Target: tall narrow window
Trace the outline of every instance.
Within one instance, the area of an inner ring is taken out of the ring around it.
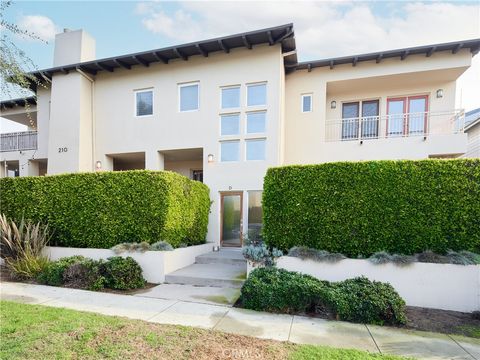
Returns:
[[[264,83],[260,84],[253,84],[247,85],[247,106],[257,106],[266,105],[267,99],[267,91],[266,93],[267,85]]]
[[[354,102],[350,103],[342,103],[342,139],[345,140],[352,139],[356,139],[358,136],[359,109],[359,102]]]
[[[146,116],[153,115],[153,90],[142,90],[140,91],[136,91],[135,95],[136,103],[135,101],[136,107],[136,108],[135,112],[136,116]]]
[[[310,94],[305,94],[301,96],[302,101],[302,105],[301,103],[303,113],[312,111],[312,95]]]
[[[179,85],[179,108],[181,112],[199,110],[199,86],[198,82],[193,84],[187,84]]]
[[[251,140],[246,140],[246,160],[265,160],[266,154],[266,140],[264,139],[253,139]]]
[[[370,101],[362,101],[362,117],[361,122],[362,134],[362,138],[374,138],[378,137],[379,110],[379,100],[374,100]]]
[[[238,86],[234,87],[222,88],[221,93],[221,105],[222,109],[235,108],[239,108],[240,106],[240,87]]]
[[[248,236],[250,240],[259,240],[261,236],[262,224],[262,217],[263,213],[262,210],[262,191],[248,191]]]
[[[265,133],[266,129],[266,112],[264,111],[260,111],[258,112],[251,112],[246,114],[247,126],[246,131],[248,134],[257,133]]]

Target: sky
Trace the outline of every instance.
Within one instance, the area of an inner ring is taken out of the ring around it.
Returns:
[[[53,60],[53,41],[56,34],[66,28],[74,30],[82,28],[95,37],[97,58],[101,58],[141,51],[269,27],[293,22],[299,61],[311,60],[383,50],[476,38],[480,38],[480,2],[443,2],[333,1],[234,1],[173,1],[15,1],[4,14],[6,20],[35,33],[45,41],[15,38],[15,42],[34,62],[38,69],[51,67]],[[480,54],[474,58],[472,67],[459,79],[457,92],[462,98],[461,106],[469,110],[480,106]],[[0,123],[0,132],[19,131],[18,125],[2,119]]]

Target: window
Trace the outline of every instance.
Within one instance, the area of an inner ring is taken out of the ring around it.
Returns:
[[[266,105],[266,84],[264,83],[262,84],[255,84],[247,85],[247,106],[255,106]]]
[[[266,130],[266,113],[267,112],[264,111],[260,112],[255,112],[247,113],[246,117],[247,121],[247,128],[246,132],[249,134],[254,133],[264,133]]]
[[[358,136],[359,109],[359,102],[354,102],[350,103],[342,103],[342,139],[346,140],[351,139],[356,139]]]
[[[196,84],[191,84],[179,85],[180,109],[181,112],[199,110],[199,83],[194,83]]]
[[[230,114],[226,115],[221,115],[221,134],[222,136],[231,135],[238,135],[240,130],[240,124],[239,126],[240,119],[240,115],[238,114]]]
[[[144,90],[140,91],[136,91],[135,94],[136,104],[136,108],[135,112],[136,116],[148,116],[153,115],[153,90]]]
[[[240,143],[237,139],[237,141],[224,141],[220,143],[221,145],[221,162],[237,161],[239,160],[240,150]]]
[[[310,94],[304,94],[306,95],[302,95],[301,100],[302,98],[302,112],[311,112],[312,110],[312,95]]]
[[[263,225],[262,224],[262,191],[248,191],[248,236],[250,240],[257,240],[260,238]]]
[[[222,88],[221,93],[222,98],[221,99],[221,105],[222,109],[235,108],[239,108],[240,106],[240,86],[236,87]]]
[[[255,139],[253,140],[246,140],[246,160],[265,160],[266,146],[266,140],[264,139]]]

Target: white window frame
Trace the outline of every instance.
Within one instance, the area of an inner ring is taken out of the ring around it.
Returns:
[[[220,154],[219,158],[219,162],[224,164],[233,163],[237,163],[241,161],[242,159],[242,142],[240,139],[236,138],[234,139],[223,139],[219,141],[219,154]],[[222,143],[226,143],[229,142],[237,142],[239,146],[238,153],[238,160],[224,161],[222,159]]]
[[[253,136],[255,137],[259,135],[266,134],[267,132],[267,122],[268,124],[267,113],[268,113],[266,109],[259,109],[261,110],[247,111],[245,114],[245,118],[244,131],[247,137],[248,136]],[[250,114],[254,114],[256,113],[264,113],[265,115],[265,128],[264,132],[258,132],[254,133],[252,132],[248,132],[248,115]]]
[[[152,87],[149,88],[137,89],[133,91],[134,93],[134,117],[137,118],[152,117],[154,113],[155,108],[154,107],[154,98],[155,100],[154,88]],[[137,115],[137,95],[138,93],[142,93],[144,92],[152,92],[152,114],[142,115]]]
[[[267,137],[255,137],[251,138],[246,138],[244,141],[245,144],[244,149],[244,157],[245,161],[250,162],[259,162],[266,161],[267,159]],[[257,141],[259,140],[263,140],[265,143],[265,158],[263,159],[247,159],[247,152],[248,142],[251,141]]]
[[[195,112],[200,110],[200,81],[192,81],[194,82],[182,83],[177,84],[178,86],[178,112],[182,113]],[[197,107],[196,109],[188,110],[181,110],[181,88],[190,86],[194,86],[192,85],[197,85],[198,89],[197,96]]]
[[[220,89],[220,98],[219,100],[221,113],[222,112],[224,111],[227,112],[235,111],[241,108],[242,101],[241,96],[242,91],[241,86],[241,84],[236,84],[238,85],[233,85],[221,86]],[[228,89],[232,89],[234,88],[238,88],[239,90],[239,106],[237,107],[223,108],[222,105],[222,91]]]
[[[311,93],[306,93],[301,95],[301,112],[304,113],[308,113],[313,112],[313,94]],[[306,111],[304,109],[304,98],[306,97],[310,97],[310,110]]]
[[[266,81],[259,81],[261,82],[247,83],[245,87],[246,88],[245,97],[245,107],[250,108],[248,109],[255,108],[266,108],[268,104],[268,82]],[[265,104],[257,105],[248,105],[248,90],[250,86],[257,86],[259,85],[265,85],[266,89],[265,98]]]

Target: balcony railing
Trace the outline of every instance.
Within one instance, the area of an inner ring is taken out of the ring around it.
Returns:
[[[446,112],[431,112],[409,113],[379,116],[372,116],[331,120],[326,120],[325,141],[339,141],[362,140],[385,138],[439,135],[459,133],[463,133],[465,116],[463,110],[454,110]]]
[[[0,134],[0,152],[14,151],[29,150],[33,150],[37,149],[37,131],[27,131],[23,132],[19,132],[9,133]]]

